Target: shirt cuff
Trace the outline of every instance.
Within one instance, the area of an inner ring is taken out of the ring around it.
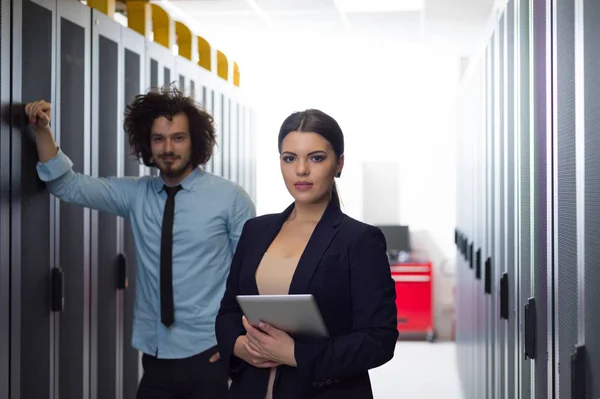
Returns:
[[[54,180],[62,176],[72,169],[73,165],[72,161],[62,152],[60,147],[55,157],[44,163],[40,162],[37,163],[36,167],[40,180],[46,182]]]

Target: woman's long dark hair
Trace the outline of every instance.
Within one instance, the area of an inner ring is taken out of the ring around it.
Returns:
[[[309,109],[304,111],[293,113],[285,119],[280,129],[278,140],[278,148],[280,153],[283,140],[290,133],[295,131],[300,132],[312,132],[320,135],[331,144],[337,160],[344,154],[344,135],[339,125],[335,119],[321,111],[316,109]],[[334,180],[332,188],[332,194],[331,201],[338,207],[340,207],[340,200],[335,181]]]

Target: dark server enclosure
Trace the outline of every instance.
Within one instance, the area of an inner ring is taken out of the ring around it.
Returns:
[[[575,399],[596,399],[600,394],[596,381],[600,366],[600,346],[595,338],[600,330],[600,318],[592,306],[600,300],[598,259],[600,255],[597,239],[600,235],[599,136],[599,117],[600,73],[597,68],[600,51],[597,37],[600,32],[600,4],[590,1],[510,0],[502,10],[489,21],[491,29],[487,44],[471,61],[461,85],[461,116],[457,152],[458,194],[457,226],[455,237],[457,248],[457,333],[459,369],[464,392],[468,398]],[[474,273],[470,243],[476,248]]]
[[[577,138],[579,144],[577,149],[578,163],[578,183],[584,183],[578,189],[581,216],[578,220],[578,236],[583,245],[579,247],[579,256],[585,260],[579,263],[578,289],[579,293],[578,302],[579,345],[584,345],[581,351],[571,348],[574,357],[571,362],[572,372],[577,377],[572,392],[586,398],[600,398],[600,344],[598,337],[600,330],[600,314],[597,309],[600,298],[600,247],[597,242],[600,235],[600,74],[598,63],[600,56],[600,4],[593,0],[585,0],[577,3],[576,15],[578,23],[576,29],[579,44],[584,43],[583,47],[577,48],[576,60],[579,71],[576,77],[576,97],[579,103],[578,116],[583,115],[583,124],[578,127]]]
[[[11,174],[10,155],[10,118],[11,114],[10,103],[10,72],[11,68],[10,61],[10,37],[11,1],[3,0],[0,3],[0,398],[8,398],[9,388],[10,316],[10,203],[10,178]]]
[[[24,112],[24,104],[43,99],[52,103],[50,127],[60,148],[73,162],[73,171],[96,177],[157,175],[157,171],[142,165],[132,153],[123,125],[125,107],[138,95],[173,82],[213,114],[218,113],[219,129],[230,138],[227,151],[220,144],[216,163],[212,161],[206,169],[223,177],[223,164],[233,162],[229,148],[241,148],[240,141],[248,142],[243,159],[240,149],[233,153],[240,157],[238,177],[243,169],[248,177],[242,185],[253,197],[255,157],[249,146],[254,134],[251,124],[241,125],[241,118],[228,114],[244,107],[249,115],[252,110],[242,101],[240,89],[193,62],[173,55],[172,51],[118,23],[113,19],[76,0],[0,0],[0,368],[0,398],[20,399],[101,398],[134,399],[143,370],[140,366],[141,354],[131,346],[136,284],[136,249],[131,226],[120,217],[64,202],[50,194],[47,185],[39,179],[36,168],[38,159],[35,137]],[[224,103],[225,99],[232,104],[230,112]]]
[[[58,398],[87,398],[90,390],[90,277],[90,210],[80,206],[57,201],[57,224],[54,234],[58,241],[56,263],[64,272],[64,310],[59,317],[58,365],[59,383]],[[54,133],[61,148],[73,161],[75,172],[90,174],[90,122],[91,28],[90,9],[81,3],[60,1],[57,8],[57,94],[55,103],[60,105],[57,110]]]
[[[10,392],[11,398],[33,399],[38,398],[54,398],[58,389],[56,348],[58,333],[57,318],[63,304],[59,301],[52,310],[49,300],[52,291],[51,270],[56,267],[54,231],[55,207],[45,186],[38,178],[36,171],[37,155],[34,139],[28,125],[22,104],[44,98],[55,103],[56,27],[56,2],[47,0],[24,0],[12,2],[12,46],[12,96],[14,117],[11,128],[12,215],[11,234],[11,339]],[[56,126],[56,108],[53,108],[52,117]]]
[[[554,365],[558,379],[557,383],[558,387],[555,397],[569,398],[571,393],[571,355],[578,341],[578,300],[577,289],[578,261],[577,208],[575,124],[575,15],[574,0],[567,0],[556,3],[555,34],[553,38],[556,54],[553,81],[556,86],[556,93],[554,117],[554,141],[556,149],[556,163],[553,171],[556,175],[556,184],[554,196],[554,223],[556,232],[554,236],[555,276],[555,304],[554,321],[557,338],[555,344],[556,355]]]
[[[133,323],[136,282],[136,254],[133,233],[129,223],[125,222],[123,228],[123,251],[125,258],[127,285],[123,295],[123,355],[122,359],[123,375],[123,399],[135,398],[140,377],[139,354],[131,345]],[[122,100],[124,105],[131,103],[135,96],[146,91],[146,80],[143,73],[145,56],[145,38],[137,33],[125,28],[121,28],[123,72],[123,85]],[[135,156],[131,154],[128,138],[121,127],[118,128],[121,133],[120,142],[124,149],[122,156],[125,176],[139,176],[145,168],[138,161]]]
[[[121,219],[111,214],[93,210],[92,215],[91,232],[92,236],[91,257],[91,307],[92,311],[91,328],[91,398],[121,397],[118,393],[123,391],[123,381],[119,377],[123,375],[123,350],[125,346],[123,328],[123,292],[120,288],[119,271],[121,265],[123,228]],[[91,175],[97,177],[123,176],[123,143],[121,137],[123,106],[122,81],[123,52],[121,46],[121,25],[96,10],[92,10],[92,123],[91,140],[92,162]]]

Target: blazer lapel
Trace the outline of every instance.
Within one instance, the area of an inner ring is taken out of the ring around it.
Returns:
[[[337,233],[339,224],[342,220],[343,214],[339,208],[330,202],[321,219],[315,228],[300,259],[290,285],[289,294],[301,294],[306,293],[312,278],[323,255],[328,248],[330,243]]]

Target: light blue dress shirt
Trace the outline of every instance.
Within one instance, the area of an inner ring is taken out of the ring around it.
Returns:
[[[197,168],[181,183],[183,188],[176,196],[173,232],[173,261],[174,323],[169,329],[160,322],[160,252],[163,212],[166,199],[162,178],[149,176],[116,178],[95,178],[74,172],[71,160],[59,149],[57,155],[46,163],[37,163],[37,171],[41,180],[47,182],[50,192],[63,201],[121,216],[131,224],[135,241],[137,262],[136,292],[132,344],[137,350],[161,358],[183,358],[195,355],[216,345],[215,320],[224,291],[234,251],[246,220],[255,216],[255,207],[246,192],[237,184]]]

